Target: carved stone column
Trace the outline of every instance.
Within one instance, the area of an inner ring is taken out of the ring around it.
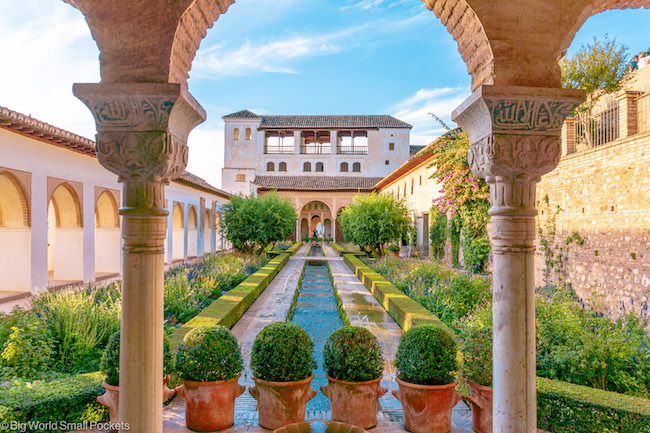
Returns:
[[[118,175],[119,182],[123,183],[124,205],[119,212],[122,216],[123,268],[120,367],[120,399],[119,404],[120,422],[129,424],[129,432],[162,433],[162,418],[163,268],[164,242],[168,211],[165,207],[165,185],[183,173],[188,159],[187,137],[192,128],[205,119],[205,112],[189,93],[178,84],[156,83],[110,84],[74,84],[73,93],[86,104],[95,117],[97,129],[97,155],[100,163],[110,171]]]
[[[561,153],[561,126],[568,113],[584,99],[584,91],[544,88],[493,86],[484,85],[476,90],[453,114],[453,118],[468,133],[470,141],[469,162],[473,173],[485,179],[490,186],[490,207],[493,261],[493,375],[494,400],[493,405],[493,431],[501,433],[536,433],[536,374],[534,264],[535,217],[537,213],[535,206],[536,185],[541,176],[557,166]]]

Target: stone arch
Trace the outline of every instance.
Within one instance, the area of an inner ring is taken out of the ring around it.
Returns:
[[[74,281],[83,280],[83,266],[84,262],[83,249],[83,235],[81,205],[80,201],[73,187],[68,182],[61,182],[52,193],[48,205],[48,272],[50,281]]]
[[[193,206],[193,205],[189,207],[188,214],[188,229],[191,230],[197,230],[198,225],[197,222],[197,214],[195,206]]]
[[[57,228],[78,228],[82,227],[82,214],[80,201],[74,189],[66,182],[62,182],[54,191],[50,199],[50,203],[53,207],[55,218]]]
[[[198,217],[196,208],[194,205],[190,205],[188,210],[187,227],[187,257],[196,257],[198,254]]]
[[[213,232],[214,228],[211,220],[212,220],[210,208],[205,210],[202,220],[203,232],[203,251],[204,255],[212,252],[212,244]]]
[[[185,226],[184,209],[182,203],[175,203],[173,207],[172,224],[172,261],[184,260],[185,256]]]
[[[300,227],[301,239],[307,237],[311,237],[311,233],[309,231],[309,223],[307,219],[308,218],[301,218],[300,221]]]
[[[104,190],[99,196],[96,201],[95,208],[95,271],[97,276],[103,276],[100,274],[114,274],[120,272],[121,260],[121,242],[119,226],[119,219],[118,206],[114,195],[108,190]]]
[[[0,172],[0,228],[4,227],[9,228],[25,228],[30,226],[30,208],[25,190],[18,179],[8,171]]]
[[[324,234],[323,233],[324,238],[332,238],[332,222],[330,218],[325,218],[323,222]]]
[[[119,220],[118,207],[112,193],[106,190],[100,194],[96,202],[95,211],[95,218],[96,228],[104,229],[119,228]]]
[[[173,228],[176,229],[180,229],[184,228],[184,217],[182,205],[180,203],[176,203],[174,206],[173,211],[173,218],[172,216],[173,224]]]
[[[300,211],[299,216],[301,220],[301,233],[305,236],[302,229],[304,220],[308,226],[308,233],[306,236],[311,237],[316,226],[319,222],[321,225],[321,229],[323,229],[325,219],[332,219],[331,206],[319,200],[315,200],[307,199],[307,203],[302,204],[300,207]],[[320,235],[325,234],[321,230]]]

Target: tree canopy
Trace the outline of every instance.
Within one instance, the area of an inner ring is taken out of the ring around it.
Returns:
[[[391,194],[378,194],[374,193],[366,196],[356,196],[354,202],[344,209],[339,218],[339,225],[346,239],[360,246],[364,251],[382,256],[384,252],[383,248],[385,244],[397,242],[406,237],[412,225],[411,219],[404,199],[399,199]]]
[[[562,83],[565,88],[580,89],[585,89],[587,93],[586,109],[590,112],[594,105],[602,95],[618,91],[626,78],[629,59],[627,46],[616,43],[616,38],[612,39],[606,34],[602,42],[595,38],[593,44],[583,44],[578,52],[570,58],[566,58],[560,61],[560,65],[562,73]]]
[[[261,254],[268,245],[284,240],[294,232],[297,213],[288,198],[282,197],[274,192],[260,196],[233,196],[228,204],[224,205],[224,221],[226,228],[226,238],[232,242],[234,247],[240,249],[244,252]]]

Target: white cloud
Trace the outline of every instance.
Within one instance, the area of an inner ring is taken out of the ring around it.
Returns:
[[[397,118],[413,125],[411,133],[411,145],[426,145],[446,131],[429,113],[437,114],[450,128],[457,126],[451,120],[451,113],[456,108],[469,96],[471,90],[467,87],[446,87],[433,89],[424,88],[419,90],[412,96],[396,104],[388,109]]]
[[[317,35],[300,35],[285,39],[272,41],[257,45],[247,41],[238,48],[229,50],[221,44],[199,50],[193,68],[193,73],[202,78],[211,78],[221,75],[248,75],[261,72],[292,74],[300,73],[291,65],[301,58],[330,55],[351,49],[355,45],[345,40],[363,29],[367,26],[359,26],[336,32]]]
[[[18,8],[13,0],[0,0],[0,29],[0,52],[3,66],[0,70],[0,105],[4,106],[89,138],[94,138],[95,126],[91,112],[72,93],[72,84],[76,82],[99,82],[99,53],[81,12],[62,2],[44,2],[40,0],[23,0]]]

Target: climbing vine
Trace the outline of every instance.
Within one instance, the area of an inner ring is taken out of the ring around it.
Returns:
[[[557,241],[557,216],[564,210],[557,204],[546,219],[538,218],[537,229],[539,240],[539,248],[544,258],[544,283],[548,286],[556,285],[563,286],[569,284],[566,268],[566,262],[568,258],[569,247],[573,244],[581,246],[585,243],[579,233],[575,231],[560,242]],[[540,203],[550,209],[549,198],[546,194]],[[536,204],[539,206],[540,202]]]
[[[440,119],[434,116],[449,132],[441,137],[431,149],[434,154],[432,166],[434,170],[431,177],[436,179],[442,186],[439,197],[433,200],[433,207],[443,213],[457,214],[463,236],[463,251],[466,268],[474,273],[483,271],[488,260],[490,249],[486,231],[486,226],[488,221],[489,197],[489,187],[485,181],[477,177],[471,172],[467,158],[469,147],[468,135],[458,129],[452,130],[445,125]],[[457,254],[453,258],[457,263]]]
[[[443,212],[438,211],[437,209],[432,207],[430,212],[430,216],[432,223],[430,230],[430,238],[432,250],[432,254],[434,258],[439,259],[444,256],[444,250],[447,237],[447,215]]]

